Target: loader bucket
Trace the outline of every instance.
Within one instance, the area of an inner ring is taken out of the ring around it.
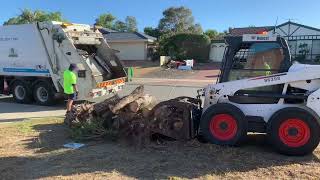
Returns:
[[[156,105],[153,109],[151,131],[154,134],[160,134],[172,138],[176,140],[183,141],[189,140],[194,138],[197,136],[200,117],[201,115],[201,111],[198,106],[197,99],[186,97],[178,97],[178,98],[162,102]],[[187,98],[189,99],[187,101],[181,100]]]

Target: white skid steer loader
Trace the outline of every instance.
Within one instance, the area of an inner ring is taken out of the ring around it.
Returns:
[[[225,54],[218,83],[210,85],[203,89],[204,103],[200,120],[193,124],[199,124],[199,133],[209,142],[221,145],[239,145],[246,136],[248,132],[261,133],[266,133],[273,147],[281,153],[289,155],[304,155],[312,152],[319,145],[320,131],[320,66],[292,63],[289,49],[286,40],[279,36],[260,34],[262,35],[252,34],[249,35],[226,37],[227,48]]]

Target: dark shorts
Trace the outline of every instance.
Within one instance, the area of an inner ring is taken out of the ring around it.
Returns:
[[[65,94],[65,98],[68,100],[76,100],[76,93],[72,93],[74,94]]]

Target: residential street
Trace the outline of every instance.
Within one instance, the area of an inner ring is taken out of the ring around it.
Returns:
[[[40,106],[36,105],[18,104],[13,101],[13,98],[9,97],[0,96],[0,122],[12,122],[22,120],[28,118],[48,117],[53,116],[63,116],[65,112],[64,107],[64,103],[62,102],[52,107]],[[145,85],[145,92],[152,95],[156,97],[158,101],[161,101],[180,96],[186,96],[195,97],[197,90],[201,88],[200,86],[196,87],[177,86],[169,85]],[[123,91],[119,92],[121,96],[128,94],[138,86],[138,83],[131,83],[126,85]],[[95,101],[100,101],[104,99],[104,97],[95,99]]]
[[[182,87],[197,87],[202,88],[209,84],[215,83],[218,80],[216,79],[218,78],[214,77],[210,79],[170,79],[152,78],[135,78],[133,82],[129,83],[131,84],[135,84],[153,85],[151,86],[158,85],[163,86]]]

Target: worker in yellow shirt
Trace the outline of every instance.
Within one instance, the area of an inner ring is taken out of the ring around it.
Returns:
[[[264,62],[264,69],[266,70],[266,74],[265,75],[267,76],[272,75],[271,68],[269,64],[265,61]]]
[[[76,64],[70,64],[69,68],[68,69],[64,71],[63,76],[64,80],[63,84],[64,88],[64,92],[68,101],[67,102],[67,113],[70,112],[73,104],[74,100],[76,100],[78,95],[77,79],[76,73],[78,70],[78,68]]]

